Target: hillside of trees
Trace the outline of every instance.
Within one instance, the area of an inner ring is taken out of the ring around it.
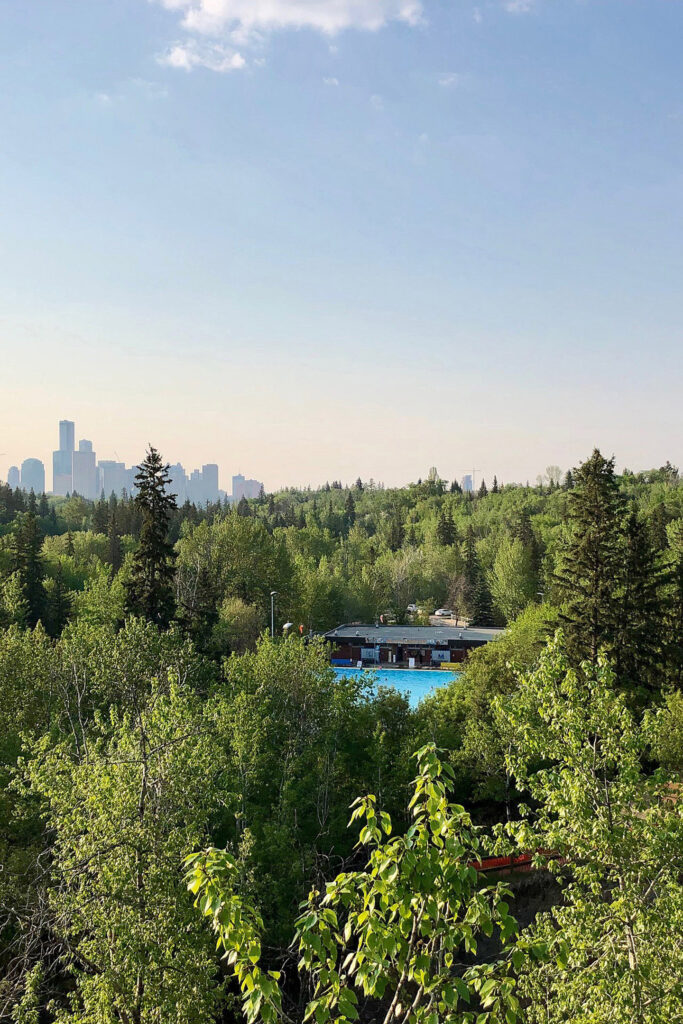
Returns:
[[[553,467],[534,487],[486,482],[469,495],[430,472],[425,480],[397,490],[362,482],[271,494],[236,506],[176,507],[160,453],[151,448],[140,471],[135,499],[48,498],[0,489],[0,1020],[22,1024],[209,1024],[219,1022],[467,1024],[669,1024],[683,1021],[683,485],[675,467],[621,475],[599,451],[563,476]],[[320,632],[347,621],[408,620],[412,604],[417,622],[444,604],[470,623],[506,626],[501,638],[472,654],[458,678],[412,708],[402,695],[365,677],[337,678]],[[476,869],[483,858],[532,852],[535,870],[528,875],[488,876]],[[271,591],[276,591],[276,637],[268,636]]]

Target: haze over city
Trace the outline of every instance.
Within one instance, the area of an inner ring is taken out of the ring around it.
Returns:
[[[65,415],[84,425],[100,456],[135,464],[151,440],[169,460],[193,466],[209,461],[276,486],[373,477],[391,486],[419,478],[433,465],[449,480],[475,468],[488,479],[534,480],[549,462],[568,468],[597,445],[634,470],[681,460],[680,197],[683,144],[680,56],[683,5],[662,0],[604,2],[376,0],[261,3],[123,0],[114,4],[6,3],[0,11],[0,115],[3,124],[0,337],[4,384],[0,420],[0,477],[29,455],[50,464],[55,425]]]

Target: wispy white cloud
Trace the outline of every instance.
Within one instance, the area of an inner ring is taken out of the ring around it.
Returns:
[[[335,87],[339,86],[339,80],[335,77],[323,77],[323,83],[328,86],[332,86]]]
[[[240,51],[273,32],[288,29],[310,29],[331,37],[347,29],[377,31],[393,21],[415,26],[422,18],[422,0],[152,0],[167,9],[178,13],[181,26],[189,34],[187,39],[171,46],[161,59],[165,65],[189,70],[199,66],[219,71],[233,70],[244,66],[246,62]],[[199,37],[212,42],[202,48],[197,41]]]
[[[242,69],[246,66],[246,61],[239,51],[223,44],[217,43],[203,44],[191,39],[173,45],[163,54],[158,57],[158,62],[164,66],[189,71],[196,67],[203,67],[209,70],[221,73]]]
[[[420,19],[422,11],[421,0],[157,0],[167,8],[181,12],[183,26],[190,31],[211,35],[215,35],[238,28],[265,32],[286,28],[308,28],[332,35],[346,29],[378,30],[394,19],[415,25]]]
[[[456,86],[460,80],[459,74],[452,72],[445,72],[440,75],[438,79],[439,85],[446,88]]]
[[[384,109],[384,102],[381,96],[377,94],[373,94],[370,99],[370,103],[373,109],[378,112],[382,112]]]
[[[473,11],[473,18],[476,24],[481,24],[483,20],[483,16],[480,7],[475,7]]]
[[[508,13],[519,14],[529,13],[535,6],[535,0],[505,0],[504,8]]]

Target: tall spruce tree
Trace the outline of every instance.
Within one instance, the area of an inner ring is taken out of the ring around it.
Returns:
[[[48,581],[49,589],[47,593],[46,609],[45,616],[47,633],[53,637],[58,637],[68,621],[71,608],[71,597],[64,578],[61,562],[57,568],[54,578]]]
[[[662,644],[661,640],[663,609],[662,599],[665,582],[665,576],[652,544],[647,526],[635,508],[627,514],[624,526],[623,551],[619,584],[616,588],[619,614],[615,655],[615,668],[618,681],[626,686],[653,689],[661,685]]]
[[[172,513],[177,509],[175,495],[167,490],[170,483],[169,466],[163,463],[160,453],[151,444],[135,478],[136,489],[135,506],[141,518],[139,545],[134,556],[131,575],[126,584],[126,610],[143,617],[161,627],[167,627],[174,615],[174,551],[167,538]]]
[[[92,519],[93,530],[97,533],[105,533],[107,530],[109,511],[108,503],[105,501],[104,492],[102,491],[99,501],[95,504]]]
[[[122,544],[118,528],[116,508],[114,505],[110,510],[107,531],[108,543],[107,558],[112,568],[113,573],[117,573],[122,564],[123,558]]]
[[[351,490],[348,490],[345,502],[345,518],[346,532],[348,533],[355,523],[356,515],[355,502]]]
[[[617,583],[621,574],[623,552],[622,535],[622,504],[614,471],[614,458],[605,459],[596,448],[591,457],[574,471],[574,487],[568,494],[568,508],[569,532],[559,556],[559,563],[554,579],[558,595],[564,606],[560,618],[564,626],[568,653],[575,664],[587,659],[595,664],[602,646],[613,653],[618,634],[619,614]]]
[[[14,537],[13,551],[14,569],[19,575],[19,582],[28,607],[27,622],[29,626],[34,627],[45,612],[45,592],[43,584],[44,569],[41,552],[43,539],[36,513],[37,506],[35,495],[31,492],[27,511],[23,513]]]
[[[440,514],[437,522],[436,533],[437,538],[440,544],[444,546],[451,546],[456,542],[457,536],[455,526],[449,509],[447,506]]]

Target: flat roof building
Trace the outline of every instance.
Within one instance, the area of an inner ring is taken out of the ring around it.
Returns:
[[[399,664],[417,667],[463,662],[470,651],[498,638],[504,630],[491,627],[472,628],[444,626],[372,625],[351,623],[341,625],[325,634],[325,639],[332,645],[331,660],[333,664],[354,665],[360,662],[367,665],[380,664]]]

